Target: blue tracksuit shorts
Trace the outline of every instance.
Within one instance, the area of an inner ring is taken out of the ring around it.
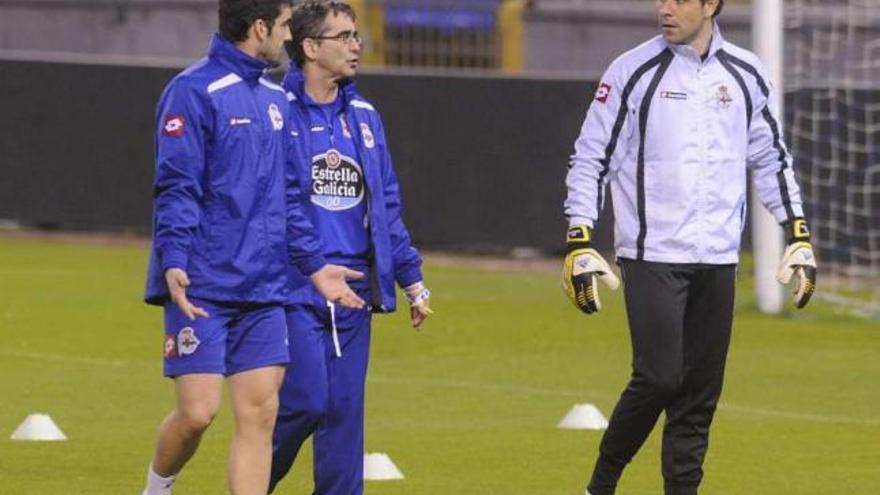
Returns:
[[[283,306],[276,304],[221,303],[190,297],[190,301],[195,305],[203,308],[210,314],[208,318],[199,317],[191,321],[173,302],[167,301],[165,309],[164,375],[168,377],[198,373],[220,374],[228,376],[253,369],[276,365],[286,365],[289,361],[286,347],[287,332]]]

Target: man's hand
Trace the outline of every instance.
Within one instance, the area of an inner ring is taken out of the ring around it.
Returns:
[[[321,295],[330,302],[349,308],[356,309],[361,309],[365,306],[365,302],[347,285],[346,280],[356,280],[364,277],[363,273],[338,265],[327,264],[310,276],[312,282]]]
[[[782,284],[788,284],[795,277],[793,297],[797,309],[803,308],[809,301],[816,287],[817,267],[808,229],[806,222],[803,218],[796,218],[783,224],[788,245],[785,251],[776,279]]]
[[[171,299],[190,320],[195,320],[197,316],[206,318],[210,316],[205,309],[196,306],[189,302],[186,296],[186,287],[190,286],[190,281],[185,271],[179,268],[171,268],[165,271],[165,278]]]
[[[410,306],[412,327],[418,330],[424,322],[433,312],[429,306],[430,296],[430,292],[424,285],[421,280],[403,289]]]
[[[590,229],[584,225],[576,225],[569,228],[567,239],[567,248],[562,279],[562,287],[568,297],[576,307],[588,314],[598,312],[601,308],[597,284],[597,278],[602,281],[612,290],[616,290],[619,285],[619,280],[603,257],[591,247]]]

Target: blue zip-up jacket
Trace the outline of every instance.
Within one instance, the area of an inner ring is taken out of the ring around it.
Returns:
[[[403,222],[400,189],[392,164],[381,119],[375,108],[357,92],[353,81],[346,81],[340,88],[344,117],[354,139],[359,161],[363,169],[368,205],[370,236],[373,254],[369,271],[371,278],[371,307],[374,312],[392,312],[396,309],[395,281],[403,288],[423,279],[420,254],[412,245],[410,236]],[[291,138],[288,155],[288,203],[298,198],[306,214],[304,218],[300,218],[301,230],[306,230],[307,222],[315,223],[316,216],[315,207],[308,198],[311,176],[312,156],[309,112],[304,102],[304,80],[300,70],[292,65],[282,84],[292,97],[289,128]],[[320,240],[305,236],[297,236],[291,240],[304,253],[320,248]],[[303,274],[296,270],[291,270],[292,287],[302,285]],[[291,293],[290,302],[303,302],[303,289]]]
[[[285,189],[286,125],[289,113],[289,99],[281,87],[262,77],[268,65],[244,53],[218,34],[214,34],[207,56],[175,77],[164,90],[157,109],[153,236],[144,300],[152,304],[162,304],[169,298],[164,273],[171,268],[180,268],[187,272],[191,282],[187,295],[214,301],[240,303],[280,303],[286,300],[289,290],[287,275],[288,247],[287,212]],[[316,250],[312,254],[298,253],[299,266],[304,273],[310,274],[324,263]]]

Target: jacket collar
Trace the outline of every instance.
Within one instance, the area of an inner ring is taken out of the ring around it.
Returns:
[[[301,69],[294,64],[291,64],[288,71],[283,80],[283,87],[294,94],[298,100],[306,104],[314,102],[308,95],[305,90],[305,85],[304,76]],[[357,94],[355,87],[356,85],[354,79],[347,79],[340,82],[340,95],[342,99],[343,108],[347,105]]]
[[[269,64],[250,56],[239,49],[232,43],[218,33],[215,33],[212,38],[208,53],[209,58],[217,62],[230,70],[252,85],[257,83],[259,78],[263,75],[264,71],[269,67]]]
[[[719,27],[717,23],[713,21],[713,32],[706,58],[708,60],[721,50],[725,41],[722,35]],[[688,45],[673,44],[666,42],[662,35],[660,38],[666,45],[675,54],[685,57],[700,59],[700,56],[693,48]]]

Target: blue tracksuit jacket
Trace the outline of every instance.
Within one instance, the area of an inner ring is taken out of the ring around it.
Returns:
[[[169,297],[163,273],[170,268],[183,268],[192,282],[187,295],[221,302],[280,303],[286,300],[289,290],[287,273],[288,251],[303,273],[310,274],[323,264],[321,254],[314,250],[306,252],[296,251],[315,244],[309,231],[296,231],[289,223],[285,192],[286,125],[289,113],[289,101],[284,89],[262,77],[268,64],[248,56],[220,35],[214,35],[207,56],[174,78],[165,89],[157,110],[153,235],[145,297],[148,303],[161,304]],[[304,238],[289,246],[287,227]],[[290,210],[296,215],[298,211],[295,204]],[[307,281],[300,275],[297,284]]]
[[[395,280],[402,288],[422,280],[421,259],[412,242],[401,215],[401,195],[396,175],[393,168],[380,116],[373,106],[356,91],[354,83],[349,80],[340,89],[346,122],[354,138],[359,160],[363,168],[367,191],[370,235],[373,252],[370,269],[371,281],[371,305],[374,312],[392,312],[396,309]],[[304,84],[301,71],[292,65],[282,84],[292,99],[289,131],[292,141],[288,156],[288,202],[298,200],[305,212],[307,221],[314,223],[315,207],[308,198],[313,153],[310,144],[310,122],[308,110],[303,102]],[[321,246],[314,236],[298,236],[290,240],[303,252],[312,252]],[[291,292],[290,303],[308,303],[307,291],[301,289]],[[301,270],[294,270],[291,275],[293,287],[304,285]],[[296,266],[304,266],[308,263],[299,262]]]

